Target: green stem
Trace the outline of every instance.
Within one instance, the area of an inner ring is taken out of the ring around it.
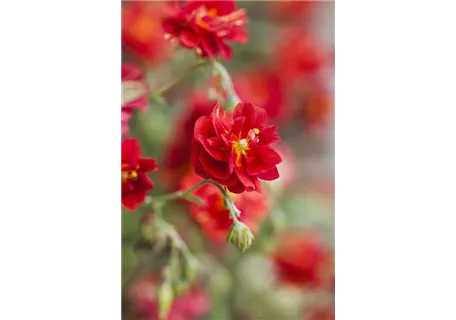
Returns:
[[[208,61],[201,61],[186,70],[178,76],[159,88],[159,89],[153,92],[152,95],[153,97],[160,96],[168,90],[177,84],[181,81],[193,71],[198,68],[202,66],[207,65]]]
[[[208,183],[213,185],[217,187],[224,197],[228,206],[229,212],[230,212],[230,216],[233,220],[235,222],[239,222],[238,217],[240,214],[240,212],[234,204],[232,200],[229,196],[225,188],[222,187],[222,186],[215,182],[210,180],[206,180],[207,182]]]
[[[187,190],[180,190],[173,193],[168,194],[151,198],[151,201],[162,203],[180,198],[196,190],[202,186],[207,183],[208,180],[203,180],[197,184]]]
[[[218,72],[222,80],[222,84],[226,92],[228,93],[229,99],[231,99],[233,104],[234,105],[239,104],[240,100],[234,89],[234,86],[231,78],[228,72],[224,66],[219,62],[215,60],[214,59],[213,64],[214,70]]]

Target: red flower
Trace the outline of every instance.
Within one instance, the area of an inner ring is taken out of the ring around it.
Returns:
[[[209,311],[210,303],[209,299],[202,289],[198,285],[193,285],[189,290],[178,297],[174,300],[167,318],[169,320],[194,320],[199,319]],[[135,309],[135,313],[142,318],[154,320],[159,319],[157,303],[157,293],[158,287],[156,279],[148,274],[139,278],[132,286],[129,291],[130,296],[134,302]]]
[[[193,218],[202,228],[206,236],[216,241],[225,241],[230,227],[233,221],[229,216],[229,210],[225,208],[222,194],[216,187],[210,184],[206,184],[192,193],[200,198],[205,204],[201,206],[194,204],[190,204],[190,213]],[[230,195],[236,206],[242,212],[239,219],[249,227],[253,234],[257,232],[259,223],[269,214],[269,204],[266,195],[262,193],[251,193],[243,193],[239,195],[235,194]],[[203,179],[193,173],[189,173],[182,181],[181,187],[184,190],[188,189]]]
[[[164,3],[140,1],[122,2],[122,48],[131,53],[142,62],[149,64],[158,62],[167,57],[170,50],[170,43],[164,39],[160,21],[165,7]]]
[[[148,103],[147,96],[147,92],[148,88],[141,70],[133,64],[126,63],[122,65],[121,75],[122,87],[122,109],[125,110],[130,111],[134,109],[143,110],[147,108]]]
[[[281,79],[278,75],[278,73],[268,69],[263,66],[258,66],[246,72],[236,75],[233,79],[234,86],[241,100],[246,100],[265,109],[269,117],[275,121],[282,120],[289,114],[285,113],[290,110],[285,108],[284,99],[284,92]]]
[[[191,163],[196,173],[206,179],[210,179],[225,186],[233,193],[241,193],[245,191],[260,191],[261,186],[259,179],[271,181],[277,179],[279,175],[276,165],[282,161],[280,155],[269,145],[281,140],[276,131],[278,126],[267,126],[267,115],[265,110],[250,103],[239,103],[232,113],[226,113],[217,102],[211,115],[201,117],[196,121],[192,143]]]
[[[141,203],[143,203],[146,196],[146,192],[154,187],[153,183],[145,173],[156,170],[158,167],[155,160],[151,158],[141,158],[141,149],[137,140],[133,138],[122,141],[122,167],[121,171],[122,179],[122,205],[133,212]]]
[[[277,152],[282,156],[283,162],[277,165],[280,175],[278,181],[284,189],[289,188],[296,179],[298,172],[298,164],[296,159],[291,149],[286,145],[282,144],[279,146],[277,146]]]
[[[161,171],[164,181],[169,189],[175,190],[179,187],[181,180],[184,175],[192,170],[190,162],[191,144],[195,123],[200,117],[209,115],[213,109],[214,102],[209,101],[205,92],[195,92],[187,99],[188,103],[184,109],[184,113],[179,114],[177,121],[172,127],[176,129],[171,136],[171,138],[167,143],[164,158],[164,165]]]
[[[128,124],[132,116],[132,114],[131,112],[126,110],[122,110],[122,105],[120,108],[120,136],[122,137],[126,135],[130,132],[130,127]]]
[[[306,316],[302,319],[305,320],[335,320],[335,308],[334,304],[328,304],[326,305],[318,305],[314,306],[309,310],[306,312]]]
[[[279,19],[285,21],[296,24],[296,22],[304,22],[311,17],[313,11],[318,3],[314,1],[268,1],[269,8],[274,17]]]
[[[175,38],[179,39],[181,45],[187,48],[196,50],[202,57],[208,57],[215,58],[218,53],[225,59],[230,59],[232,55],[232,48],[224,42],[228,40],[244,44],[247,42],[247,32],[245,26],[247,19],[246,11],[243,9],[236,10],[235,1],[209,1],[187,0],[180,6],[178,2],[174,2],[174,6],[170,16],[164,19],[162,25],[167,37],[171,39]]]
[[[273,259],[280,282],[284,284],[315,287],[327,284],[327,278],[328,268],[332,262],[332,258],[331,251],[321,243],[321,241],[313,234],[303,234],[288,232],[280,242]]]
[[[143,77],[142,71],[132,64],[122,64],[121,70],[122,92],[121,113],[122,135],[123,136],[129,132],[128,123],[132,115],[133,109],[144,110],[148,106],[147,95],[147,85]]]
[[[288,29],[282,37],[281,43],[277,47],[277,51],[276,55],[277,59],[277,65],[280,66],[280,75],[288,82],[295,79],[297,77],[302,77],[306,78],[311,77],[315,77],[317,72],[321,70],[325,64],[330,61],[330,57],[323,46],[315,37],[305,34],[300,29]]]
[[[304,115],[304,121],[305,127],[311,130],[321,128],[327,126],[334,115],[334,94],[332,91],[322,88],[317,87],[313,91],[310,87],[307,91],[307,95],[304,107],[302,111]]]

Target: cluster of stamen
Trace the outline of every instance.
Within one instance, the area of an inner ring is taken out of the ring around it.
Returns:
[[[259,138],[258,135],[260,131],[256,128],[250,130],[249,131],[246,138],[243,138],[239,140],[238,140],[231,141],[236,153],[236,166],[238,167],[242,166],[242,155],[246,155],[246,151],[250,150],[249,144],[252,142],[259,142]]]
[[[131,180],[136,181],[138,178],[138,174],[137,169],[138,171],[139,167],[138,165],[134,166],[134,168],[131,168],[131,165],[127,164],[123,164],[122,166],[122,170],[121,174],[122,178],[122,183],[124,183],[129,180]]]

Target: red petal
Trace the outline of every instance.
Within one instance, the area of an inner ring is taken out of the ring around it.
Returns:
[[[234,118],[233,125],[230,133],[234,135],[239,139],[243,138],[242,133],[242,129],[245,121],[245,117],[239,117],[235,119]]]
[[[257,175],[258,178],[264,180],[271,181],[279,178],[279,173],[276,167],[273,167],[273,168],[267,171],[265,171]]]
[[[150,190],[154,188],[154,185],[151,179],[144,173],[139,173],[138,180],[137,180],[135,188],[140,196],[139,195],[139,200],[142,201],[144,200],[145,195],[146,191]],[[141,193],[144,192],[144,197],[141,196]]]
[[[226,60],[231,60],[233,55],[233,51],[231,47],[223,42],[224,41],[218,41],[217,44],[218,50],[220,53],[221,57],[225,59]]]
[[[180,43],[186,47],[194,49],[195,48],[198,46],[198,35],[194,32],[188,29],[184,29],[180,34]]]
[[[217,103],[214,107],[212,114],[211,113],[212,118],[213,126],[217,135],[223,135],[227,133],[228,132],[227,127],[230,121],[229,116],[221,107],[219,103],[217,101]]]
[[[232,41],[242,44],[246,44],[248,41],[248,34],[247,30],[245,26],[241,26],[234,29],[233,30],[226,38]]]
[[[122,196],[121,202],[124,207],[130,211],[134,211],[137,207],[138,205],[133,195],[128,195],[126,196]]]
[[[233,168],[230,166],[228,162],[216,160],[210,156],[207,152],[201,151],[198,158],[205,171],[216,178],[223,179],[221,180],[227,179],[231,176]]]
[[[269,147],[258,147],[248,151],[246,159],[246,172],[251,175],[257,175],[263,172],[267,171],[271,169],[278,164],[282,162],[282,158],[276,151]]]
[[[263,128],[267,123],[268,118],[267,113],[265,110],[265,109],[255,106],[254,106],[256,113],[256,119],[255,121],[254,128]]]
[[[232,0],[227,0],[219,1],[221,0],[217,1],[203,1],[204,4],[208,10],[212,9],[216,9],[217,13],[217,15],[226,15],[232,12],[236,9],[236,2]]]
[[[202,147],[200,143],[195,140],[197,139],[193,139],[191,145],[192,147],[190,156],[190,160],[193,168],[196,174],[204,178],[204,179],[208,179],[209,177],[207,174],[199,161],[199,154],[203,148]]]
[[[221,138],[215,137],[207,139],[207,138],[201,136],[196,139],[202,144],[202,145],[208,154],[216,160],[227,161],[229,160],[230,154],[231,149],[227,147],[223,140]]]
[[[144,158],[139,160],[140,170],[143,172],[150,172],[155,170],[158,169],[158,166],[155,159],[151,158]]]
[[[212,137],[216,134],[214,128],[211,117],[206,116],[202,116],[195,122],[194,129],[194,134],[195,138],[201,137],[206,138]]]
[[[202,51],[208,56],[214,58],[215,58],[217,51],[217,47],[214,41],[215,40],[210,39],[206,36],[202,36],[200,39],[201,47]]]
[[[237,184],[231,186],[227,186],[228,190],[233,193],[238,194],[239,194],[245,191],[245,189],[242,183],[238,182]]]
[[[242,183],[246,190],[247,191],[251,191],[255,190],[255,185],[251,176],[248,175],[244,167],[242,166],[240,167],[235,167],[235,171],[237,176],[238,177],[240,182]]]
[[[181,30],[180,23],[174,19],[167,19],[162,22],[162,27],[164,32],[173,36],[178,36]]]
[[[281,140],[277,132],[276,132],[278,128],[277,126],[270,126],[261,130],[258,136],[259,138],[259,142],[258,144],[262,146],[277,142]]]
[[[235,172],[233,171],[232,175],[227,179],[219,179],[212,177],[212,180],[222,185],[227,186],[232,186],[238,183],[240,183],[238,178]]]
[[[136,138],[130,138],[122,141],[121,149],[122,155],[121,154],[122,162],[123,163],[125,163],[136,164],[140,155],[141,151],[139,144]]]

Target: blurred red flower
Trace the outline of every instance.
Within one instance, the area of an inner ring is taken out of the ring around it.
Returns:
[[[305,97],[304,108],[302,108],[302,111],[304,119],[304,126],[310,130],[314,129],[321,128],[327,125],[332,118],[334,114],[334,93],[326,89],[318,87],[314,89],[310,89],[306,91],[307,93]]]
[[[305,317],[303,317],[303,320],[335,320],[335,308],[334,304],[330,305],[317,305],[310,308],[306,313]]]
[[[224,42],[228,40],[243,44],[246,43],[248,39],[245,25],[247,21],[247,12],[243,9],[236,10],[236,5],[235,1],[208,1],[189,0],[185,1],[174,1],[169,16],[163,20],[162,25],[167,37],[170,39],[178,38],[182,46],[195,50],[203,57],[208,57],[215,58],[217,54],[226,59],[231,59],[232,55],[232,48]]]
[[[203,92],[196,92],[191,94],[187,100],[188,102],[182,113],[179,113],[179,117],[177,121],[173,126],[175,130],[166,145],[163,167],[161,171],[167,188],[171,190],[175,190],[179,187],[182,177],[188,172],[192,171],[190,162],[191,146],[195,123],[198,118],[209,115],[213,109],[214,102],[208,100],[207,93]]]
[[[289,115],[289,109],[286,108],[284,104],[284,95],[281,78],[278,76],[279,72],[273,71],[264,66],[258,66],[233,77],[234,86],[241,100],[246,101],[250,101],[254,104],[265,109],[269,117],[275,121],[275,122],[282,121]]]
[[[210,184],[206,184],[192,193],[203,201],[204,205],[200,206],[195,204],[190,204],[190,213],[193,218],[201,227],[206,236],[215,241],[223,241],[226,239],[229,229],[233,222],[229,215],[229,210],[225,208],[223,196],[219,190],[214,186]],[[253,234],[257,232],[260,222],[269,214],[269,205],[267,197],[264,193],[250,192],[239,194],[230,194],[231,199],[233,200],[237,208],[241,211],[241,215],[239,219],[249,227]],[[203,180],[203,179],[192,172],[186,175],[182,181],[181,188],[184,190],[188,189]]]
[[[280,241],[273,258],[276,270],[280,283],[286,285],[310,287],[318,287],[326,284],[329,268],[332,261],[331,256],[331,250],[322,244],[320,240],[315,234],[309,233],[287,232]]]
[[[126,135],[130,132],[130,128],[129,123],[132,116],[132,114],[131,112],[126,110],[122,110],[122,104],[120,107],[120,135],[121,137]]]
[[[302,78],[313,77],[330,59],[323,45],[314,37],[307,33],[303,33],[300,29],[291,28],[286,30],[283,35],[280,43],[278,44],[276,53],[277,63],[280,70],[280,74],[287,83],[289,83],[300,77]]]
[[[130,1],[132,2],[122,2],[122,48],[133,54],[138,59],[142,62],[148,64],[155,63],[161,61],[167,57],[171,48],[169,42],[164,39],[161,27],[161,20],[165,6],[165,2]]]
[[[234,109],[233,113],[225,112],[217,102],[211,115],[201,117],[196,121],[192,143],[191,163],[196,173],[206,179],[210,179],[225,186],[233,193],[241,193],[245,191],[260,191],[261,187],[259,179],[271,181],[277,179],[279,175],[276,165],[282,162],[282,157],[269,145],[281,140],[276,131],[278,126],[267,126],[268,117],[265,110],[250,103],[239,103]]]
[[[122,181],[122,205],[130,211],[134,211],[138,205],[144,202],[146,196],[146,192],[154,187],[153,183],[146,173],[156,170],[158,167],[155,160],[151,158],[141,158],[141,149],[138,141],[134,138],[130,138],[122,141],[121,157],[122,167],[121,171]]]
[[[122,135],[123,136],[128,133],[129,129],[128,124],[134,109],[141,110],[146,109],[148,104],[147,95],[147,85],[142,74],[141,70],[132,64],[122,64],[121,69],[122,100],[121,105],[121,113]]]
[[[297,20],[301,21],[305,21],[310,15],[312,11],[317,3],[316,1],[297,1],[281,0],[279,1],[271,1],[267,2],[270,10],[274,17],[293,23],[297,23]]]
[[[295,157],[292,151],[292,149],[285,144],[281,144],[276,147],[278,152],[283,159],[282,163],[278,164],[277,166],[280,176],[278,180],[284,189],[285,189],[291,186],[293,182],[297,177],[298,169],[298,165]]]
[[[167,320],[193,320],[200,319],[203,315],[207,313],[210,307],[210,303],[209,299],[202,289],[195,284],[190,290],[184,293],[175,299],[172,305]],[[138,279],[131,287],[129,291],[130,296],[134,302],[135,310],[138,316],[153,320],[158,320],[159,316],[157,302],[157,297],[158,283],[153,276],[146,275]]]

